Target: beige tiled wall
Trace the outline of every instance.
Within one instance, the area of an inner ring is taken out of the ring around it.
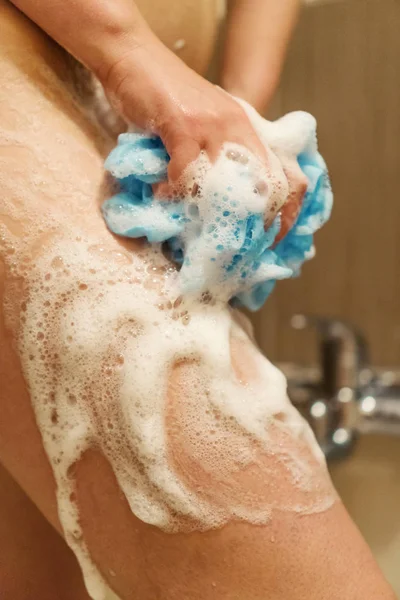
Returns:
[[[396,0],[349,0],[312,6],[305,10],[291,49],[281,85],[270,114],[275,116],[291,110],[304,109],[314,114],[318,119],[320,147],[330,169],[335,197],[335,204],[331,222],[316,236],[317,258],[305,266],[301,279],[281,282],[263,310],[254,317],[259,341],[268,355],[275,360],[309,361],[315,359],[313,335],[290,331],[288,323],[291,315],[297,311],[338,316],[350,319],[365,332],[370,342],[372,359],[375,364],[398,364],[400,360],[400,210],[399,193],[400,133],[400,3]]]

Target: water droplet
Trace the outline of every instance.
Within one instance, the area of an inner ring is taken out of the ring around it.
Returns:
[[[64,260],[59,255],[52,260],[51,265],[52,268],[58,270],[58,269],[62,269],[65,265]]]

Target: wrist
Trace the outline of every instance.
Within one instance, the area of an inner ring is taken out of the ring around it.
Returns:
[[[177,57],[170,52],[150,30],[143,30],[140,36],[127,34],[120,42],[118,48],[114,48],[112,56],[96,73],[106,92],[115,110],[127,121],[141,128],[157,133],[160,124],[170,120],[178,112],[176,102],[170,88],[170,80],[179,81],[183,78],[182,69],[188,69]]]

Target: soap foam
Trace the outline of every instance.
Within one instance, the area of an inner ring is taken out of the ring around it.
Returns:
[[[298,275],[302,264],[314,255],[313,235],[329,218],[332,205],[332,193],[326,166],[317,148],[315,118],[304,112],[292,113],[272,123],[263,119],[247,103],[241,102],[260,137],[262,157],[254,155],[241,145],[225,141],[216,160],[212,162],[204,150],[187,168],[180,179],[168,188],[168,198],[161,196],[166,187],[157,187],[155,198],[152,186],[166,180],[169,157],[160,137],[128,132],[119,136],[118,143],[106,160],[105,167],[117,180],[121,190],[104,203],[102,209],[107,224],[114,233],[127,237],[145,237],[151,242],[163,242],[172,259],[181,266],[180,281],[184,295],[206,292],[253,310],[260,308],[278,280]]]
[[[28,296],[22,307],[24,321],[20,337],[20,353],[37,420],[56,480],[59,513],[67,541],[80,561],[92,598],[101,598],[98,575],[85,545],[75,498],[74,465],[88,448],[97,447],[108,459],[133,512],[139,518],[168,532],[203,530],[219,527],[233,519],[241,519],[256,524],[266,523],[275,509],[305,513],[323,510],[333,501],[331,495],[321,483],[324,460],[309,428],[288,400],[284,376],[255,349],[235,317],[235,312],[219,301],[205,297],[202,302],[188,302],[178,295],[177,270],[166,262],[159,249],[134,256],[122,252],[104,260],[107,249],[75,229],[49,241],[45,250],[32,266]],[[231,340],[248,347],[257,375],[245,384],[232,367]],[[188,445],[186,452],[211,481],[210,489],[200,489],[187,468],[180,469],[176,457],[182,435]],[[179,364],[186,365],[180,385],[185,395],[180,417],[167,419],[174,401],[168,392],[172,369]],[[259,468],[259,478],[269,482],[269,496],[250,489],[244,496],[237,477],[249,466]],[[284,477],[278,464],[297,490],[292,501],[279,492],[279,478]],[[312,449],[299,453],[299,447]]]
[[[255,524],[267,524],[275,510],[295,511],[304,514],[324,510],[333,503],[333,495],[326,478],[324,458],[307,424],[288,401],[284,376],[256,349],[238,313],[227,305],[225,294],[203,292],[200,296],[182,296],[179,271],[164,257],[160,243],[134,251],[125,249],[103,229],[100,217],[84,205],[88,181],[77,182],[83,205],[76,216],[66,213],[62,202],[52,203],[45,196],[38,218],[34,201],[21,212],[17,198],[3,200],[6,218],[0,217],[1,239],[8,270],[5,308],[9,326],[16,332],[20,357],[40,432],[56,480],[59,515],[67,541],[79,560],[90,595],[97,600],[104,597],[104,582],[90,556],[80,523],[75,484],[74,466],[88,448],[100,449],[109,462],[135,516],[169,533],[216,528],[236,519]],[[247,357],[251,372],[232,356],[235,346]],[[198,472],[209,485],[200,485],[193,473]],[[257,478],[250,476],[241,483],[245,473],[258,472]],[[293,491],[293,496],[285,493],[285,481]],[[260,492],[261,481],[269,482],[267,488]],[[179,373],[177,386],[171,383]]]

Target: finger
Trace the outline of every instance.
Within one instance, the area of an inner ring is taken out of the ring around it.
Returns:
[[[173,199],[182,194],[182,183],[181,178],[188,165],[197,159],[200,153],[200,144],[191,138],[180,136],[168,136],[163,140],[170,158],[167,172],[168,176],[168,180],[153,185],[152,188],[154,196],[160,199]]]
[[[198,158],[201,148],[199,144],[196,140],[189,138],[184,138],[184,139],[177,137],[167,147],[167,151],[170,156],[170,161],[168,167],[168,180],[170,184],[176,183],[181,177],[187,166]]]
[[[153,184],[152,189],[154,197],[158,199],[168,200],[172,200],[174,198],[176,191],[176,186],[172,185],[168,181],[164,181],[156,184]]]
[[[287,234],[293,226],[296,221],[299,214],[306,191],[308,186],[308,182],[306,177],[297,165],[291,168],[283,169],[288,180],[289,186],[289,192],[287,200],[281,210],[281,228],[275,240],[275,244],[279,243]]]

